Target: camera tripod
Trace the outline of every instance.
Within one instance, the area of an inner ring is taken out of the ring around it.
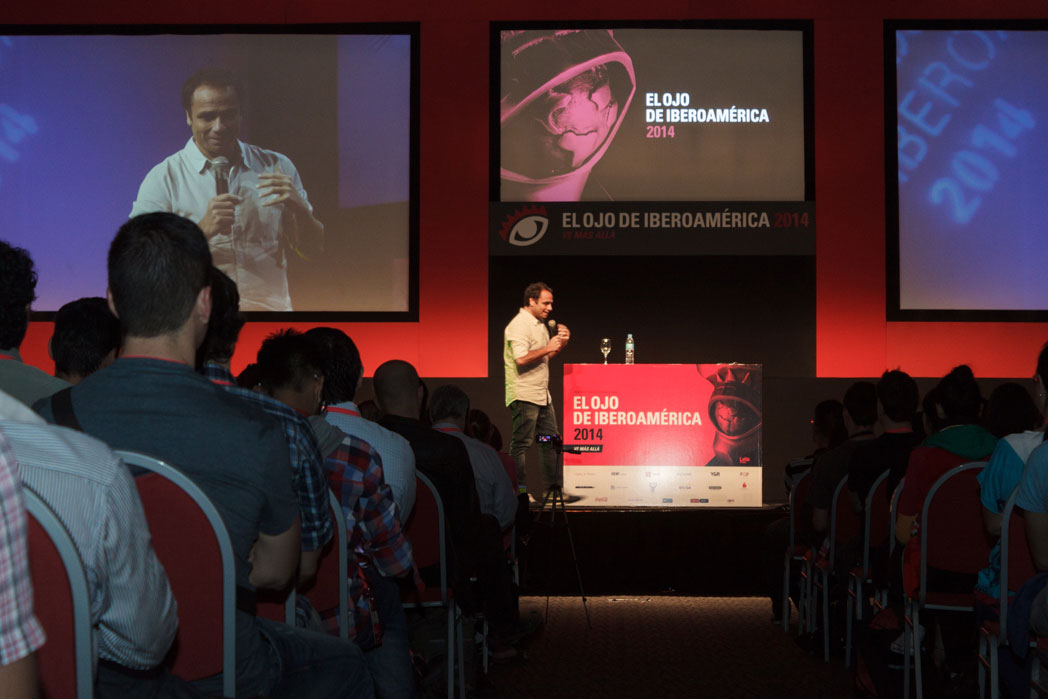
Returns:
[[[574,545],[572,533],[567,517],[563,489],[559,482],[551,485],[544,495],[540,507],[536,524],[542,524],[542,517],[549,502],[550,508],[550,518],[548,524],[550,529],[549,540],[549,551],[547,563],[547,575],[552,576],[553,558],[558,509],[566,532],[578,583],[579,593],[586,617],[588,628],[592,628],[580,570]],[[559,441],[554,442],[557,454],[557,472],[563,474],[563,448]],[[545,619],[548,624],[550,592],[549,591],[549,582],[547,582],[547,589]]]

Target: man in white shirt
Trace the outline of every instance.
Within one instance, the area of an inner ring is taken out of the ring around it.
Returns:
[[[540,281],[528,286],[524,292],[524,305],[505,328],[503,350],[505,370],[506,402],[513,414],[513,434],[509,451],[515,461],[521,490],[525,493],[527,480],[525,470],[526,455],[536,436],[559,435],[555,412],[548,389],[548,362],[566,346],[570,338],[570,332],[566,326],[558,324],[556,336],[551,339],[546,325],[553,306],[553,289]],[[541,447],[544,483],[540,493],[548,486],[560,484],[561,477],[557,470],[557,453],[553,444],[542,442]]]
[[[209,67],[193,74],[184,85],[181,98],[192,137],[183,149],[155,166],[144,178],[129,216],[160,211],[177,213],[196,222],[209,240],[214,264],[236,282],[241,296],[241,311],[292,311],[286,271],[288,252],[310,259],[323,250],[324,225],[315,218],[295,165],[284,155],[238,141],[242,117],[243,87],[230,71]]]

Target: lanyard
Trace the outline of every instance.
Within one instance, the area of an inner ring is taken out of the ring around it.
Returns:
[[[334,406],[327,406],[327,411],[342,414],[359,417],[361,416],[359,412],[350,409],[342,408]]]

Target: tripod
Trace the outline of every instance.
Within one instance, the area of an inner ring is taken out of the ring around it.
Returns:
[[[581,575],[573,540],[572,532],[567,517],[562,485],[558,483],[551,485],[543,497],[538,518],[539,524],[548,502],[550,506],[550,519],[548,524],[550,528],[549,541],[549,553],[547,563],[547,575],[551,575],[553,560],[557,515],[559,509],[567,535],[573,563],[575,568],[579,591],[587,621],[587,628],[592,628],[588,611],[587,600],[584,592]],[[550,593],[548,581],[545,616],[548,623]],[[562,449],[558,446],[558,469],[562,474]]]

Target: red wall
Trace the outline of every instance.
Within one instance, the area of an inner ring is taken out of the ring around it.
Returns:
[[[395,357],[412,361],[424,376],[481,377],[487,374],[487,250],[489,27],[490,20],[801,18],[814,20],[815,172],[817,211],[817,374],[821,377],[872,376],[897,365],[918,376],[939,376],[957,363],[968,362],[978,376],[1025,377],[1048,330],[1043,324],[889,323],[884,322],[883,19],[902,17],[938,18],[1035,17],[1044,12],[1042,3],[1029,0],[1001,0],[990,6],[970,0],[928,0],[924,2],[843,3],[838,0],[722,2],[651,2],[640,5],[622,0],[487,2],[483,0],[408,0],[398,3],[347,3],[342,0],[233,0],[229,2],[129,3],[107,0],[89,4],[64,0],[44,0],[34,3],[8,3],[0,12],[3,23],[276,23],[376,21],[421,21],[421,139],[420,322],[345,325],[360,346],[368,373],[381,362]],[[22,351],[31,362],[50,369],[45,345],[51,327],[35,323]],[[234,364],[242,367],[274,324],[252,324],[246,330]]]

